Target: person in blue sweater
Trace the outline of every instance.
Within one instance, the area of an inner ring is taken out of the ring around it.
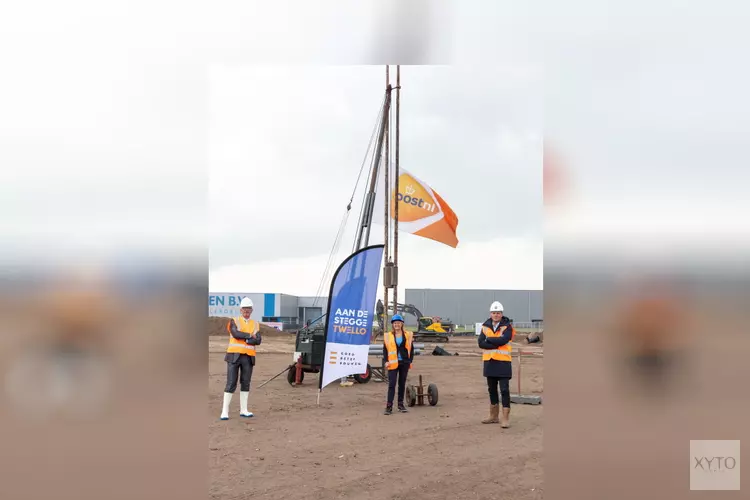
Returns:
[[[404,329],[404,323],[402,315],[396,314],[391,318],[392,330],[384,334],[383,357],[389,378],[389,384],[386,409],[383,414],[391,416],[396,385],[398,380],[398,410],[403,413],[407,412],[404,402],[406,379],[412,364],[414,355],[413,342],[413,333]]]

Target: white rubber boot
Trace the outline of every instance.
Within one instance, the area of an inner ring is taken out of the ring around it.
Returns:
[[[223,405],[222,411],[220,419],[223,420],[229,420],[229,407],[232,399],[233,393],[224,392]]]
[[[241,407],[240,416],[247,418],[254,416],[252,412],[249,412],[247,407],[248,403],[249,392],[240,391],[240,401]]]

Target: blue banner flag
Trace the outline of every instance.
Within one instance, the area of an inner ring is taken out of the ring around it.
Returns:
[[[384,245],[374,245],[362,249],[349,256],[339,267],[332,279],[326,321],[325,354],[321,369],[319,389],[342,377],[354,374],[362,374],[366,372],[373,324],[378,283],[384,249]]]

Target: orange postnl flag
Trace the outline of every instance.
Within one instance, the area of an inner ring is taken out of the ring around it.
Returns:
[[[454,248],[458,246],[457,232],[458,219],[455,213],[441,196],[429,186],[412,174],[400,168],[398,194],[392,189],[389,212],[391,220],[395,219],[394,204],[398,201],[398,213],[399,230],[434,240]]]

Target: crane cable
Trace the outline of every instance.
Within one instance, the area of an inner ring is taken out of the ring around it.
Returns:
[[[360,210],[360,221],[363,219],[365,211],[367,210],[366,204],[367,202],[367,196],[363,196],[361,203]],[[377,162],[378,160],[374,154],[373,155],[369,169],[369,173],[368,177],[372,176]],[[355,234],[355,239],[353,242],[351,252],[352,254],[356,249],[359,237],[358,239]],[[361,227],[360,230],[364,232],[364,227]],[[360,234],[360,239],[362,236]]]
[[[340,238],[349,216],[349,210],[347,210],[343,217],[339,226],[333,246],[327,260],[325,268],[316,292],[313,307],[317,305],[324,287],[326,277],[329,273],[331,266],[331,264],[340,244]]]
[[[331,279],[332,265],[334,258],[340,247],[341,240],[350,212],[355,194],[358,186],[368,157],[373,145],[378,127],[382,119],[384,102],[386,97],[384,96],[380,106],[376,121],[371,134],[370,140],[359,171],[352,194],[346,208],[346,211],[339,226],[333,246],[330,253],[320,282],[316,291],[315,298],[312,308],[318,304],[324,289],[325,283]]]

